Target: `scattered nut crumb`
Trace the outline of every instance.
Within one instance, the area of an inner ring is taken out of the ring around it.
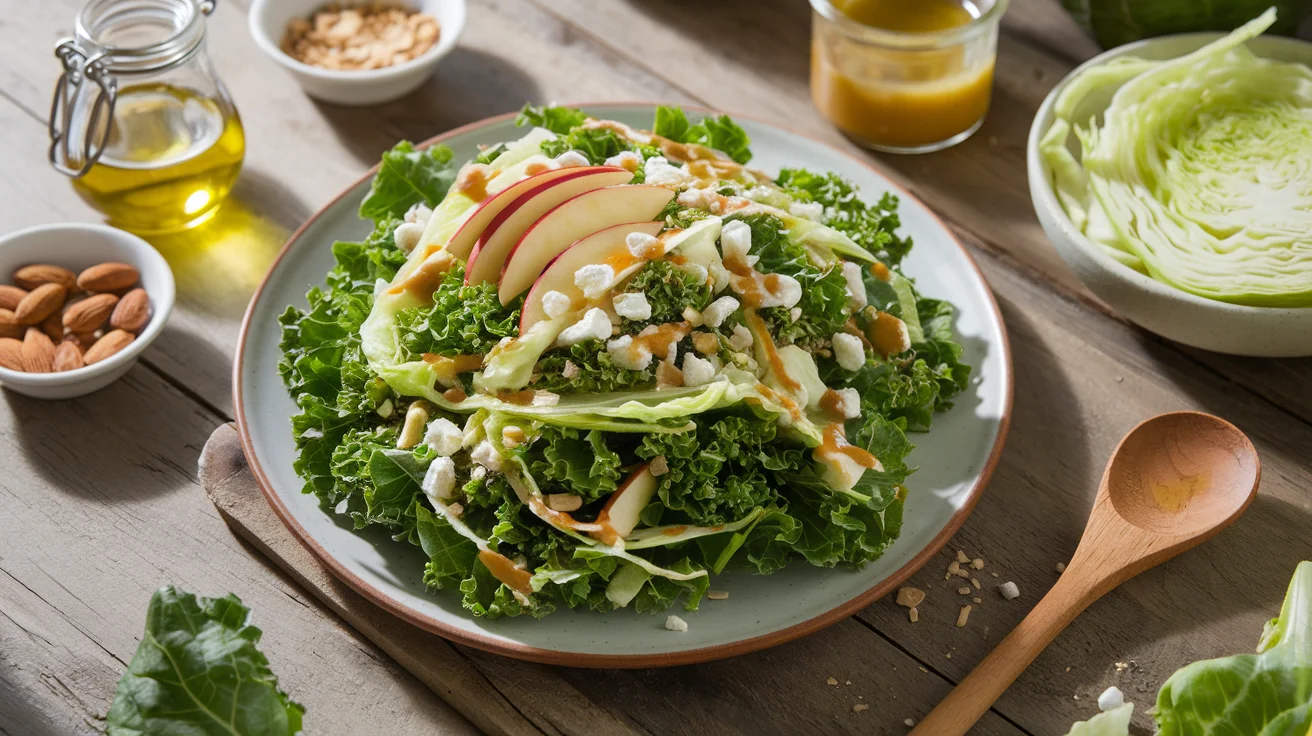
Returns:
[[[1118,673],[1124,672],[1128,669],[1130,665],[1125,662],[1115,662],[1115,668]]]
[[[945,658],[947,659],[951,659],[953,657],[952,656],[951,652],[949,652],[945,654]]]
[[[583,498],[574,494],[554,493],[546,495],[546,505],[554,511],[567,512],[577,511],[583,504]]]
[[[688,629],[688,623],[680,617],[673,615],[668,615],[664,625],[667,630],[678,632],[686,632]]]
[[[976,558],[971,561],[970,565],[973,569],[978,570],[982,570],[985,565],[983,558]]]
[[[956,623],[956,626],[960,628],[966,626],[972,607],[971,605],[965,605],[961,607]]]
[[[916,623],[918,620],[918,609],[914,606],[909,608],[908,613],[910,623]]]
[[[852,683],[850,680],[846,680],[845,683],[848,686],[852,685]]]
[[[989,574],[992,575],[990,576],[996,578],[999,577],[998,573],[994,572]]]
[[[978,579],[972,578],[970,580],[972,586],[977,590],[981,589],[981,584]]]
[[[310,18],[295,18],[289,23],[281,44],[282,50],[297,61],[321,68],[337,70],[360,70],[377,69],[407,62],[427,52],[435,45],[440,34],[439,22],[431,15],[420,12],[410,12],[400,7],[375,1],[365,5],[346,7],[333,3],[319,10]]]
[[[928,673],[928,670],[924,667],[919,665],[918,669],[923,673]]]
[[[1055,566],[1056,572],[1060,574],[1064,572],[1066,568],[1066,564],[1062,562],[1058,562]]]
[[[925,599],[926,595],[924,591],[913,587],[902,587],[898,592],[896,602],[899,605],[910,608],[916,607]]]
[[[708,591],[706,595],[707,598],[713,600],[724,600],[729,598],[729,592],[725,591]]]
[[[959,562],[953,561],[947,570],[950,575],[955,575],[959,577],[969,577],[969,572],[961,568]]]
[[[868,710],[871,707],[867,704],[863,703],[858,703],[853,706],[852,710],[854,713],[861,712]]]
[[[1019,597],[1020,593],[1019,589],[1016,583],[1009,581],[999,586],[998,589],[1003,598],[1009,600],[1013,600]]]
[[[826,684],[830,686],[836,686],[839,684],[837,679],[831,676],[827,679]]]
[[[982,599],[978,597],[976,597],[971,600],[975,604],[982,604]]]
[[[1072,668],[1071,666],[1067,666],[1066,668],[1065,666],[1065,672],[1070,672]]]
[[[972,589],[968,586],[963,586],[957,589],[958,594],[963,595],[970,595]]]
[[[956,559],[958,563],[964,564],[968,563],[972,560],[965,552],[961,550],[957,550],[956,555]]]
[[[915,725],[915,721],[911,718],[906,718],[903,722],[905,726],[909,727],[913,727]]]

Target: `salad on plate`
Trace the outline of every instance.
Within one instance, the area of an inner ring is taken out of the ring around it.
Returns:
[[[794,168],[771,174],[751,167],[748,136],[726,115],[693,121],[679,108],[659,107],[650,132],[564,107],[525,107],[517,119],[524,137],[484,147],[472,161],[458,163],[445,145],[419,150],[404,142],[386,154],[359,213],[375,225],[363,242],[335,242],[326,287],[310,290],[307,308],[289,307],[282,317],[282,376],[300,411],[291,419],[299,454],[295,467],[324,509],[423,548],[428,586],[458,592],[466,609],[479,616],[546,615],[558,606],[661,612],[677,601],[695,610],[715,576],[730,568],[768,574],[797,559],[822,567],[861,565],[878,557],[898,537],[906,494],[908,432],[929,431],[932,417],[965,388],[970,371],[953,336],[953,306],[920,293],[898,267],[912,243],[899,235],[895,196],[868,203],[840,176]]]

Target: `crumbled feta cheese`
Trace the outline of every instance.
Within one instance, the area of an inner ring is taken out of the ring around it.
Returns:
[[[709,273],[706,267],[696,263],[688,263],[679,267],[684,271],[692,275],[695,280],[699,283],[704,284],[708,283],[709,277]]]
[[[794,323],[798,321],[803,311],[799,307],[795,307],[789,310],[789,314],[790,322]]]
[[[416,203],[409,208],[404,216],[405,223],[415,223],[422,226],[426,226],[433,213],[432,209],[428,207],[423,201]]]
[[[557,339],[556,346],[567,347],[589,339],[605,339],[611,335],[612,327],[609,317],[602,308],[593,308],[588,310],[579,321],[563,330]]]
[[[850,419],[858,417],[861,411],[860,402],[860,395],[856,388],[843,388],[836,391],[840,398],[839,408],[844,419]]]
[[[607,342],[606,348],[612,359],[619,367],[631,370],[645,370],[651,363],[653,356],[651,351],[642,343],[635,343],[633,337],[628,334]]]
[[[760,202],[769,202],[778,196],[778,191],[766,186],[760,185],[756,185],[742,192],[742,196],[750,200]]]
[[[433,459],[428,468],[421,484],[421,488],[435,506],[439,505],[452,497],[456,481],[454,462],[448,457],[438,457]]]
[[[717,295],[730,285],[731,275],[721,262],[716,261],[711,263],[709,267],[709,278],[713,279],[713,290]]]
[[[412,251],[419,243],[425,230],[425,226],[417,223],[407,222],[397,226],[393,234],[396,246],[402,251],[408,253]]]
[[[754,268],[759,261],[760,257],[756,255],[748,255],[745,259],[748,266]]]
[[[671,340],[667,348],[665,358],[663,358],[673,366],[676,362],[678,353],[678,340]]]
[[[661,255],[661,244],[657,238],[645,232],[631,232],[626,237],[625,242],[630,254],[636,258],[649,259]]]
[[[672,165],[665,157],[656,156],[646,160],[644,167],[645,183],[649,185],[673,187],[688,186],[696,183],[697,179],[689,173],[686,169]]]
[[[742,325],[735,325],[728,340],[730,348],[736,351],[743,351],[752,346],[754,341],[751,331]]]
[[[464,432],[448,419],[440,417],[429,423],[423,442],[434,450],[439,456],[448,457],[452,455],[463,446]]]
[[[567,359],[562,369],[562,377],[568,379],[572,379],[580,374],[580,368],[570,360]]]
[[[713,188],[690,188],[679,194],[677,201],[680,205],[707,211],[718,215],[724,210],[723,199]]]
[[[789,205],[788,209],[789,213],[797,217],[815,221],[821,221],[824,213],[824,207],[821,203],[809,202],[794,202]]]
[[[736,258],[745,260],[751,247],[751,231],[749,226],[740,220],[733,220],[724,224],[721,233],[721,245],[724,258],[729,259]]]
[[[602,264],[590,264],[581,267],[575,273],[574,282],[583,292],[584,296],[589,299],[595,299],[601,297],[612,284],[615,277],[614,269],[610,265]]]
[[[607,166],[613,166],[625,169],[634,172],[643,165],[643,158],[638,152],[626,150],[608,158],[603,163]]]
[[[664,625],[667,630],[678,632],[686,632],[688,629],[688,623],[680,617],[673,615],[668,615]]]
[[[591,165],[589,159],[578,151],[570,150],[562,153],[555,157],[555,161],[562,168],[583,167]]]
[[[845,333],[835,333],[832,338],[834,356],[840,367],[848,371],[857,371],[865,364],[865,353],[863,345],[858,337]]]
[[[1013,600],[1019,597],[1020,593],[1019,589],[1016,583],[1009,581],[1002,584],[997,589],[1004,599],[1009,600]]]
[[[480,480],[486,477],[487,473],[487,468],[477,465],[471,470],[470,476],[472,480]]]
[[[614,295],[613,302],[615,312],[621,317],[632,320],[645,320],[651,318],[652,310],[645,293],[639,292],[627,292]]]
[[[715,366],[708,360],[700,358],[691,353],[685,353],[682,368],[685,386],[700,386],[711,382],[715,376]]]
[[[854,310],[859,310],[867,305],[867,294],[862,279],[860,266],[850,261],[843,261],[842,266],[842,273],[846,281],[849,299]]]
[[[489,440],[485,439],[470,451],[470,457],[473,462],[493,472],[500,472],[502,468],[502,461],[500,453],[495,449]]]
[[[561,292],[554,290],[550,290],[542,296],[542,303],[544,312],[549,319],[554,319],[566,313],[569,309],[571,305],[571,301],[569,297]]]
[[[1097,702],[1100,711],[1105,712],[1121,707],[1125,704],[1125,700],[1123,692],[1115,686],[1110,686],[1098,698]]]
[[[794,277],[784,274],[774,274],[777,278],[776,287],[769,296],[774,297],[763,300],[771,303],[766,305],[763,301],[763,306],[779,306],[792,309],[797,305],[802,295],[802,288],[800,282]]]
[[[394,412],[395,408],[393,401],[389,397],[380,404],[376,410],[376,412],[381,418],[386,419],[390,418]]]
[[[726,319],[740,307],[740,303],[736,298],[729,296],[723,296],[714,301],[703,310],[702,315],[705,323],[716,328],[720,327]]]

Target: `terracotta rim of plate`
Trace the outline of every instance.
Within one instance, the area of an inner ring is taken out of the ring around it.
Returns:
[[[960,509],[955,512],[943,529],[906,564],[866,591],[821,614],[779,630],[733,642],[668,653],[607,655],[566,652],[508,642],[453,627],[399,604],[344,566],[301,526],[277,494],[257,458],[245,417],[241,377],[246,345],[253,313],[273,272],[309,226],[354,189],[374,176],[380,165],[376,165],[312,215],[289,237],[254,292],[241,324],[233,373],[233,390],[236,422],[244,455],[261,490],[278,517],[332,573],[358,593],[392,615],[447,640],[508,657],[547,664],[591,668],[649,668],[693,664],[741,655],[776,646],[818,631],[852,615],[891,592],[941,550],[973,510],[998,463],[1009,430],[1014,392],[1014,378],[1008,334],[995,298],[977,264],[955,234],[932,209],[872,165],[840,149],[793,130],[752,116],[729,113],[733,117],[772,127],[821,145],[869,170],[904,199],[916,202],[941,226],[975,272],[984,289],[997,324],[1001,327],[1003,364],[1005,369],[1003,410],[994,443],[984,467]],[[519,113],[511,112],[472,122],[426,140],[418,146],[422,149],[456,136],[512,118]],[[653,107],[665,103],[646,101],[570,103],[571,107]],[[685,104],[681,108],[705,114],[723,114],[720,110]]]

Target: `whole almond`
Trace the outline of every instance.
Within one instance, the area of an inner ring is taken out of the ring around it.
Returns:
[[[23,336],[25,329],[18,322],[16,315],[8,309],[4,308],[0,308],[0,338],[12,338],[17,339]]]
[[[65,331],[62,322],[62,313],[58,310],[53,312],[38,325],[40,329],[56,343],[62,341]]]
[[[137,283],[139,276],[137,270],[129,264],[114,262],[106,262],[85,269],[77,277],[76,283],[79,287],[93,293],[112,292],[123,290],[133,286]]]
[[[112,330],[95,342],[86,352],[83,357],[86,365],[91,365],[107,359],[121,350],[133,341],[135,337],[132,333],[122,330]]]
[[[144,289],[136,288],[125,294],[118,302],[110,318],[110,326],[115,329],[120,329],[135,333],[139,332],[148,323],[150,316],[150,305],[149,298]]]
[[[23,341],[21,353],[24,370],[30,373],[47,373],[53,371],[53,363],[56,350],[54,344],[46,334],[36,327],[29,327]]]
[[[42,285],[51,283],[60,285],[67,290],[73,289],[76,282],[76,277],[73,272],[66,268],[60,266],[48,264],[31,264],[18,269],[13,275],[13,281],[19,287],[29,290],[33,290]]]
[[[18,371],[23,371],[24,369],[22,358],[22,341],[12,338],[0,338],[0,366]]]
[[[66,339],[75,344],[83,354],[100,338],[95,332],[78,332],[68,334]]]
[[[118,297],[112,294],[102,293],[93,295],[72,304],[63,311],[62,325],[68,330],[76,333],[92,331],[102,326],[114,311],[119,301]]]
[[[75,342],[67,340],[60,343],[57,348],[53,360],[53,371],[60,372],[78,369],[85,365],[81,350]]]
[[[25,325],[36,325],[56,311],[63,305],[67,291],[64,286],[54,283],[46,283],[38,286],[34,289],[22,300],[14,311],[19,323]]]
[[[28,292],[24,289],[14,286],[5,284],[0,286],[0,308],[10,310],[14,310]]]

